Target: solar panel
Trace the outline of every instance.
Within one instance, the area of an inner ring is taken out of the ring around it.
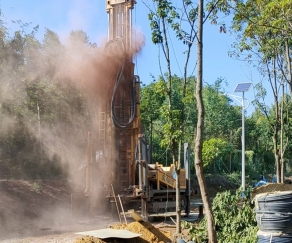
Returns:
[[[249,90],[252,84],[253,83],[241,83],[237,84],[237,85],[234,91],[235,92],[245,92]]]

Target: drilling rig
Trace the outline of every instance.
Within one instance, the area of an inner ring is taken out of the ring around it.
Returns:
[[[105,53],[111,56],[115,55],[118,60],[118,64],[119,68],[114,77],[111,93],[106,101],[104,101],[104,106],[98,111],[97,120],[98,131],[96,142],[92,141],[90,132],[88,136],[85,196],[90,196],[90,191],[95,190],[95,177],[102,181],[107,189],[107,195],[105,195],[112,209],[115,209],[117,205],[116,197],[118,196],[124,209],[133,209],[140,212],[141,216],[147,221],[149,217],[158,216],[162,213],[169,212],[175,212],[175,178],[174,166],[165,167],[159,163],[149,164],[149,153],[146,138],[143,133],[140,115],[140,80],[138,76],[134,74],[134,68],[132,48],[132,32],[131,13],[136,3],[136,0],[106,0],[106,10],[108,14],[109,29],[108,32],[108,41],[105,47]],[[185,171],[182,168],[180,182],[181,186],[180,190],[183,208],[188,206],[186,198],[187,187]],[[97,169],[93,170],[93,164],[97,164]],[[184,212],[188,214],[189,208]]]

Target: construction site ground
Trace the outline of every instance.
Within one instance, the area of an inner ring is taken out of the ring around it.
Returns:
[[[35,181],[6,179],[0,181],[0,242],[6,243],[33,242],[52,242],[65,243],[73,242],[77,243],[90,242],[112,242],[114,241],[104,241],[74,234],[77,232],[101,229],[110,227],[127,229],[142,234],[141,243],[152,242],[171,242],[175,229],[173,222],[170,218],[159,218],[151,223],[139,223],[129,219],[128,226],[121,225],[118,219],[114,218],[102,211],[94,215],[84,215],[84,217],[73,217],[71,207],[71,191],[69,182],[60,180],[33,180]],[[238,185],[231,183],[220,176],[212,176],[207,182],[208,191],[211,197],[217,193],[226,190],[232,190],[238,188]],[[267,188],[257,191],[260,193],[266,190],[275,190],[275,188]],[[194,200],[199,200],[200,192],[191,199]],[[286,190],[292,190],[292,186],[290,185],[283,188]],[[196,208],[190,208],[193,212],[199,210]],[[196,188],[196,181],[192,184]],[[126,242],[116,240],[115,242]]]

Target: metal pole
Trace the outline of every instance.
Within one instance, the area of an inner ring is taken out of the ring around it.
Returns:
[[[185,193],[186,201],[185,212],[187,216],[190,214],[190,203],[191,189],[190,166],[190,148],[188,143],[184,143],[184,164],[186,175],[186,189]]]
[[[241,102],[242,108],[242,148],[242,193],[244,197],[245,189],[245,110],[249,105],[246,108],[244,105],[244,92],[247,92],[251,86],[253,84],[251,83],[238,83],[234,91],[235,92],[242,92],[242,97],[238,97],[238,98],[242,98]],[[235,96],[233,96],[236,100],[240,102],[240,100]]]
[[[245,116],[244,99],[244,92],[241,93],[243,93],[242,98],[242,191],[244,194],[245,190]]]

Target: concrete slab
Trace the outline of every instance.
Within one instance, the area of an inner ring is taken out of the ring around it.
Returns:
[[[95,237],[102,239],[111,238],[119,238],[128,239],[138,237],[142,235],[140,234],[134,233],[130,231],[126,230],[120,230],[108,228],[104,229],[94,230],[90,231],[80,232],[74,233],[76,234]]]

